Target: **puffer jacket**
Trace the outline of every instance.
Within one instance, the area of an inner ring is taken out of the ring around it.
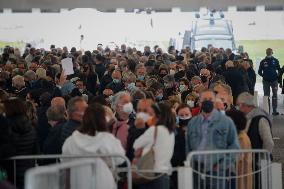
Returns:
[[[38,154],[39,150],[39,147],[37,139],[37,135],[35,130],[30,122],[27,117],[23,115],[18,115],[20,116],[15,116],[7,118],[8,122],[8,125],[11,130],[10,129],[11,137],[11,141],[15,149],[15,153],[13,154],[14,156],[25,155],[33,155]],[[16,180],[17,188],[22,189],[20,188],[24,188],[24,175],[26,171],[27,170],[32,167],[34,167],[34,161],[30,160],[26,160],[20,161],[18,160],[16,164]],[[13,183],[14,180],[13,175],[13,162],[10,162],[5,165],[5,169],[7,170],[9,180]]]

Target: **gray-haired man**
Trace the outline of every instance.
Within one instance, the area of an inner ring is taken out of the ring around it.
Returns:
[[[246,114],[247,120],[247,125],[245,130],[250,138],[252,149],[264,149],[268,150],[271,154],[274,144],[272,137],[271,126],[271,122],[269,118],[269,114],[260,108],[255,106],[254,102],[254,98],[250,93],[246,92],[244,92],[239,95],[237,99],[237,104],[240,110],[241,111]],[[260,163],[261,159],[262,158],[257,155],[255,155],[253,161],[253,166],[254,170],[252,171],[259,171],[260,169]],[[261,188],[261,174],[257,173],[254,177],[254,188],[262,189]]]

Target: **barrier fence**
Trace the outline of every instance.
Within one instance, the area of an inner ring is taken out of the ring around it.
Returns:
[[[24,179],[23,175],[25,171],[33,167],[39,167],[39,173],[45,172],[46,170],[48,174],[51,171],[57,171],[63,169],[68,169],[64,163],[62,168],[61,165],[61,161],[65,162],[70,160],[70,163],[79,159],[83,160],[88,159],[102,159],[106,162],[114,176],[117,182],[119,177],[118,174],[121,173],[126,173],[127,183],[129,189],[133,188],[132,187],[132,183],[131,164],[127,157],[121,155],[112,154],[108,155],[35,155],[19,156],[13,157],[8,160],[13,162],[14,184],[16,187],[19,182],[23,186],[23,181],[18,182],[17,178],[18,179]],[[125,163],[126,168],[120,169],[114,162],[118,159],[122,159]],[[49,163],[57,163],[57,165],[49,165],[53,168],[50,171],[47,167],[40,166]],[[23,174],[19,174],[19,168],[21,173],[24,169],[18,167],[23,165],[25,165]],[[72,164],[67,164],[67,166],[72,166]],[[53,181],[58,181],[57,179]],[[80,165],[78,164],[77,168]],[[43,168],[43,171],[40,169]],[[52,166],[57,166],[53,167]]]
[[[272,169],[271,156],[269,152],[265,150],[220,150],[216,151],[196,151],[189,154],[185,163],[185,167],[179,170],[179,189],[228,189],[274,189],[272,179]]]
[[[184,167],[173,168],[171,172],[178,171],[178,188],[181,189],[282,189],[281,164],[271,163],[271,154],[265,150],[217,150],[215,151],[195,151],[188,154]],[[18,161],[25,161],[29,160],[33,161],[35,166],[37,166],[41,164],[43,160],[56,160],[57,164],[61,160],[73,160],[75,164],[68,164],[62,163],[58,165],[53,165],[46,167],[41,166],[36,170],[27,173],[27,179],[32,176],[28,175],[40,175],[47,178],[44,179],[48,181],[48,176],[41,175],[44,171],[55,178],[55,184],[59,182],[63,182],[62,178],[66,178],[66,170],[70,172],[70,166],[73,167],[83,166],[88,163],[92,165],[88,167],[91,179],[96,172],[95,169],[97,165],[92,162],[75,162],[80,158],[93,160],[98,158],[115,160],[117,158],[122,158],[126,163],[126,167],[122,168],[115,166],[112,160],[111,170],[114,174],[127,172],[127,184],[129,189],[132,189],[132,171],[138,171],[139,173],[157,173],[157,171],[149,170],[136,170],[132,168],[130,162],[125,156],[117,155],[75,156],[53,155],[40,155],[38,156],[19,156],[9,159],[13,161],[14,167],[14,177],[17,178],[17,169]],[[72,184],[72,182],[65,182],[65,187],[68,183]],[[57,174],[50,174],[53,170]],[[162,176],[156,174],[155,177]],[[31,183],[29,180],[27,183]]]
[[[35,189],[42,188],[40,189],[48,188],[57,189],[68,188],[72,185],[72,189],[73,188],[78,188],[93,189],[97,188],[96,183],[98,179],[96,179],[96,173],[99,171],[96,165],[98,162],[88,159],[90,160],[75,160],[75,161],[47,166],[36,167],[31,169],[26,172],[25,177],[25,189]],[[72,178],[70,173],[78,171],[82,169],[86,173],[86,172],[89,174],[83,174],[88,178],[77,177],[74,182]],[[70,183],[75,183],[75,185],[73,185]]]

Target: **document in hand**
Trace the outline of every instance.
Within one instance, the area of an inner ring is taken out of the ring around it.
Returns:
[[[69,75],[74,74],[73,65],[72,58],[66,58],[61,60],[62,68],[65,72],[65,75]]]

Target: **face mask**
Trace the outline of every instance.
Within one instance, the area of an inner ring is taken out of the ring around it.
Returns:
[[[140,118],[146,123],[150,117],[149,114],[148,114],[144,112],[141,112],[137,113],[136,117],[139,118]]]
[[[194,107],[194,101],[190,100],[188,100],[187,103],[191,109],[192,108]]]
[[[179,88],[180,92],[184,92],[185,90],[185,85],[180,85]]]
[[[209,100],[206,100],[202,102],[201,109],[204,113],[211,113],[212,112],[214,107],[213,102]]]
[[[187,126],[189,121],[191,120],[191,116],[184,118],[178,117],[178,124],[181,126]]]
[[[130,91],[132,91],[136,89],[135,83],[130,83],[129,85],[128,83],[127,89]]]
[[[226,111],[228,107],[227,103],[224,103],[224,107]]]
[[[137,80],[142,81],[145,79],[145,76],[143,75],[140,76],[139,77],[138,75]]]
[[[107,123],[112,119],[108,116],[105,117]]]
[[[157,95],[156,98],[158,101],[162,100],[163,96],[162,92],[161,94]]]
[[[80,93],[83,93],[84,91],[84,89],[79,89]]]
[[[208,80],[206,76],[201,76],[201,79],[202,83],[206,83]]]
[[[172,88],[172,84],[170,83],[166,83],[164,84],[165,88]]]
[[[118,79],[113,79],[113,82],[116,83],[120,83],[120,80]]]
[[[133,109],[133,107],[132,103],[129,102],[129,103],[123,105],[123,112],[127,113],[128,114],[132,113]]]
[[[170,75],[174,75],[175,74],[175,70],[171,69],[170,70]]]
[[[239,106],[235,106],[236,110],[240,110],[240,107]]]
[[[162,78],[168,74],[160,74],[158,75]]]
[[[108,98],[109,101],[111,102],[113,98],[113,95],[110,95]]]

